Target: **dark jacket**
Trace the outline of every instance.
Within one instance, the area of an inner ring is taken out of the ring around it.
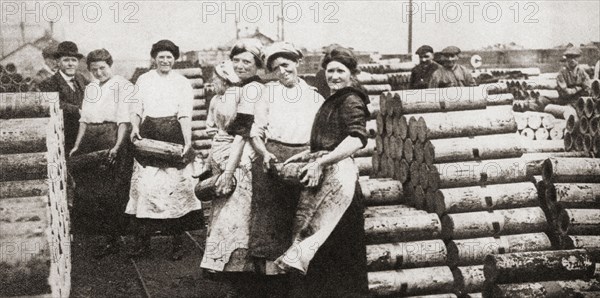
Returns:
[[[65,150],[67,154],[73,146],[75,142],[79,126],[80,111],[84,95],[85,86],[89,83],[83,75],[77,73],[74,77],[77,87],[77,91],[73,90],[61,75],[60,72],[56,72],[53,76],[43,81],[39,86],[40,92],[58,92],[60,107],[63,111],[65,142]]]
[[[410,89],[425,89],[429,87],[429,83],[431,78],[433,74],[437,69],[441,67],[437,62],[433,61],[427,64],[421,63],[414,67],[411,72],[410,83]]]
[[[332,151],[348,136],[358,137],[363,144],[363,148],[367,144],[368,136],[366,129],[366,123],[370,114],[367,107],[369,103],[369,97],[360,89],[353,87],[346,87],[339,90],[334,94],[329,96],[316,114],[311,133],[310,145],[313,152],[324,150]]]

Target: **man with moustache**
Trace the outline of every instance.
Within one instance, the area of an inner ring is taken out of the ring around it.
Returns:
[[[477,85],[470,72],[467,68],[461,65],[457,64],[458,56],[461,51],[458,47],[454,46],[445,47],[441,52],[441,60],[440,61],[443,67],[438,68],[433,74],[429,83],[429,88],[463,87],[468,87]]]
[[[424,45],[417,49],[416,53],[419,57],[420,63],[412,69],[411,73],[410,82],[410,89],[424,89],[428,88],[431,78],[433,74],[437,69],[441,67],[438,63],[434,61],[434,51],[432,47],[428,45]]]
[[[563,104],[573,104],[579,97],[588,95],[590,86],[590,78],[583,68],[578,63],[578,58],[582,55],[582,51],[576,47],[570,47],[563,53],[566,60],[566,66],[561,69],[557,77],[557,89],[559,93],[559,101]]]
[[[65,147],[65,152],[68,153],[72,149],[75,142],[79,126],[79,121],[85,87],[88,82],[86,78],[77,72],[79,61],[83,56],[78,50],[77,45],[70,41],[64,41],[58,45],[54,54],[54,58],[57,62],[58,70],[49,78],[45,80],[40,84],[39,88],[41,92],[58,92],[60,107],[63,111],[64,123]]]

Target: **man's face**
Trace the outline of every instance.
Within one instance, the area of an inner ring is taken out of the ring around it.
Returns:
[[[444,65],[444,66],[449,69],[453,68],[456,64],[458,59],[458,55],[452,54],[445,54]]]
[[[69,76],[74,76],[78,67],[79,61],[76,57],[65,56],[58,59],[58,66],[61,71],[65,74]]]
[[[578,58],[577,56],[573,56],[569,55],[570,56],[566,56],[566,61],[567,65],[570,69],[574,69],[578,64]]]
[[[420,61],[420,63],[424,64],[428,64],[432,62],[434,57],[434,54],[430,52],[426,52],[428,53],[423,53],[419,55]]]

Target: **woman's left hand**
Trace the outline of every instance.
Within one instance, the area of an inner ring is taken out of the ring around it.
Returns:
[[[117,155],[119,150],[119,148],[115,146],[116,147],[111,148],[108,153],[108,160],[109,164],[114,164],[114,163],[116,160]]]
[[[315,161],[307,164],[301,170],[301,178],[300,182],[304,184],[307,187],[316,187],[319,185],[323,170],[323,166],[319,162]]]

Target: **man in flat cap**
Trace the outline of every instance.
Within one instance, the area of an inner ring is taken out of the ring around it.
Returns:
[[[566,60],[566,66],[561,69],[557,77],[557,89],[559,93],[559,102],[565,104],[573,104],[579,97],[588,95],[590,86],[590,78],[583,68],[578,63],[578,59],[582,54],[581,50],[576,47],[570,47],[563,53]]]
[[[441,62],[443,67],[438,68],[433,74],[429,84],[429,88],[463,87],[476,86],[476,83],[472,76],[470,71],[464,66],[457,64],[458,56],[462,50],[455,46],[450,46],[445,48],[440,52],[441,56]]]
[[[58,71],[40,84],[39,88],[41,92],[58,92],[60,107],[63,111],[64,123],[65,147],[65,152],[69,153],[75,142],[79,126],[80,111],[84,95],[85,86],[89,83],[86,78],[77,72],[79,61],[84,56],[79,52],[76,43],[65,41],[58,45],[54,54],[54,59],[56,59],[58,66]]]
[[[434,61],[434,51],[432,47],[427,45],[423,45],[417,49],[416,54],[419,56],[420,62],[417,66],[413,68],[411,72],[410,83],[410,89],[424,89],[428,88],[430,80],[433,74],[437,69],[441,67],[438,63]]]

